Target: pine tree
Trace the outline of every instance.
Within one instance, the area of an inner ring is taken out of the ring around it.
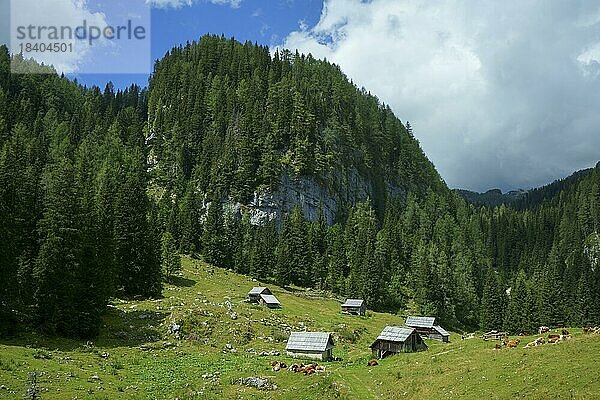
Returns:
[[[162,236],[161,240],[162,258],[161,256],[162,261],[161,265],[164,276],[170,281],[177,273],[181,271],[181,258],[177,252],[175,240],[170,232],[165,232]]]
[[[124,294],[128,296],[139,295],[149,297],[160,295],[162,287],[161,281],[162,275],[159,257],[157,252],[158,246],[152,238],[150,226],[147,220],[149,208],[149,202],[145,190],[146,185],[145,162],[139,150],[130,150],[131,154],[127,155],[124,160],[124,170],[119,183],[119,188],[115,202],[115,222],[114,226],[115,250],[115,258],[118,269],[118,280]]]
[[[499,331],[503,325],[503,318],[506,301],[505,300],[505,293],[503,289],[499,275],[496,271],[490,268],[487,275],[486,282],[484,287],[480,313],[480,321],[481,329],[485,331],[494,329]]]
[[[203,257],[206,262],[218,266],[225,266],[227,255],[225,251],[223,210],[220,198],[214,194],[208,202],[206,216],[203,225],[202,243]]]
[[[532,311],[530,302],[531,298],[529,291],[528,283],[524,271],[521,270],[517,275],[510,290],[509,299],[504,320],[504,329],[509,332],[514,334],[525,333],[534,333],[532,321]]]

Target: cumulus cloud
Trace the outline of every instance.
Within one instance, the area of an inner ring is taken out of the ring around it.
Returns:
[[[304,26],[289,35],[281,46],[327,59],[339,65],[354,82],[368,89],[393,108],[399,118],[410,121],[425,151],[450,186],[481,190],[493,187],[508,189],[533,187],[569,174],[575,170],[595,164],[600,158],[600,114],[597,109],[600,102],[600,8],[594,0],[548,2],[543,0],[508,0],[501,2],[478,2],[467,0],[325,0],[320,21],[313,27]]]
[[[155,7],[160,8],[181,8],[185,6],[191,6],[195,3],[202,0],[146,0],[147,3]],[[225,5],[229,6],[233,8],[238,8],[241,6],[242,0],[203,0],[213,4],[221,5]]]
[[[90,26],[107,26],[106,17],[103,13],[90,11],[85,0],[12,0],[10,6],[10,17],[5,19],[10,21],[12,29],[8,35],[12,35],[10,42],[14,44],[26,42],[30,40],[17,40],[17,27],[22,26],[26,27],[30,25],[37,27],[53,26],[58,27],[65,26],[74,27],[81,26],[84,20]],[[38,52],[32,56],[38,61],[49,65],[53,65],[58,72],[67,73],[77,72],[80,66],[85,60],[90,51],[90,47],[85,41],[67,40],[61,40],[60,43],[69,43],[73,46],[72,51],[58,52]],[[19,53],[19,49],[12,48],[12,53]]]

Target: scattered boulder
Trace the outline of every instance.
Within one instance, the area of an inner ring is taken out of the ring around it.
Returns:
[[[254,387],[258,389],[265,390],[276,390],[277,386],[269,384],[268,378],[256,377],[249,377],[247,378],[240,378],[237,382],[238,384],[247,386],[248,387]]]
[[[259,357],[273,356],[276,357],[281,355],[281,353],[279,351],[275,350],[268,351],[270,352],[263,351],[259,353],[258,354]]]
[[[168,333],[175,336],[176,339],[180,339],[181,337],[181,330],[182,326],[181,325],[176,323],[177,322],[174,322],[170,324],[168,328]]]

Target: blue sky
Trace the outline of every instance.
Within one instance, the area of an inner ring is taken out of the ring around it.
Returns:
[[[207,33],[222,34],[243,41],[248,40],[271,46],[281,45],[289,33],[298,29],[301,20],[308,25],[314,25],[318,22],[323,4],[322,0],[243,0],[237,8],[226,4],[215,4],[204,1],[196,1],[190,6],[158,8],[153,8],[151,12],[151,50],[153,59],[161,58],[171,48],[187,41],[192,41]],[[82,84],[104,87],[108,81],[112,81],[117,88],[123,88],[135,83],[141,86],[147,85],[148,75],[116,74],[106,75],[72,74]]]

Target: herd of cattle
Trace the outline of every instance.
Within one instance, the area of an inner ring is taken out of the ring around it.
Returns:
[[[596,326],[597,327],[584,327],[583,329],[583,333],[586,334],[600,334],[600,327]]]
[[[546,344],[556,344],[563,341],[571,339],[572,335],[566,329],[562,329],[560,334],[549,333],[550,332],[550,328],[546,326],[541,326],[538,331],[540,335],[548,333],[547,337],[548,338],[540,337],[526,344],[523,348],[528,348],[540,346]],[[501,350],[503,347],[514,348],[518,347],[520,343],[520,339],[514,339],[512,340],[504,339],[501,344],[495,344],[495,350]],[[583,334],[600,334],[600,327],[587,327],[583,328]]]
[[[271,362],[272,372],[278,372],[278,371],[287,369],[292,372],[297,373],[302,373],[305,375],[310,375],[316,373],[325,371],[325,366],[319,365],[315,363],[310,364],[306,365],[301,363],[302,364],[293,364],[288,367],[284,362],[276,361]]]
[[[543,337],[539,337],[533,341],[530,342],[525,345],[524,348],[528,348],[540,346],[546,344],[544,343],[555,344],[572,338],[572,336],[567,330],[563,329],[560,334],[548,334],[547,339]],[[496,344],[494,349],[499,350],[503,348],[503,347],[514,348],[518,347],[520,343],[519,339],[508,340],[506,339],[502,341],[502,344]],[[543,334],[549,332],[551,328],[545,327],[540,327],[538,333]]]

